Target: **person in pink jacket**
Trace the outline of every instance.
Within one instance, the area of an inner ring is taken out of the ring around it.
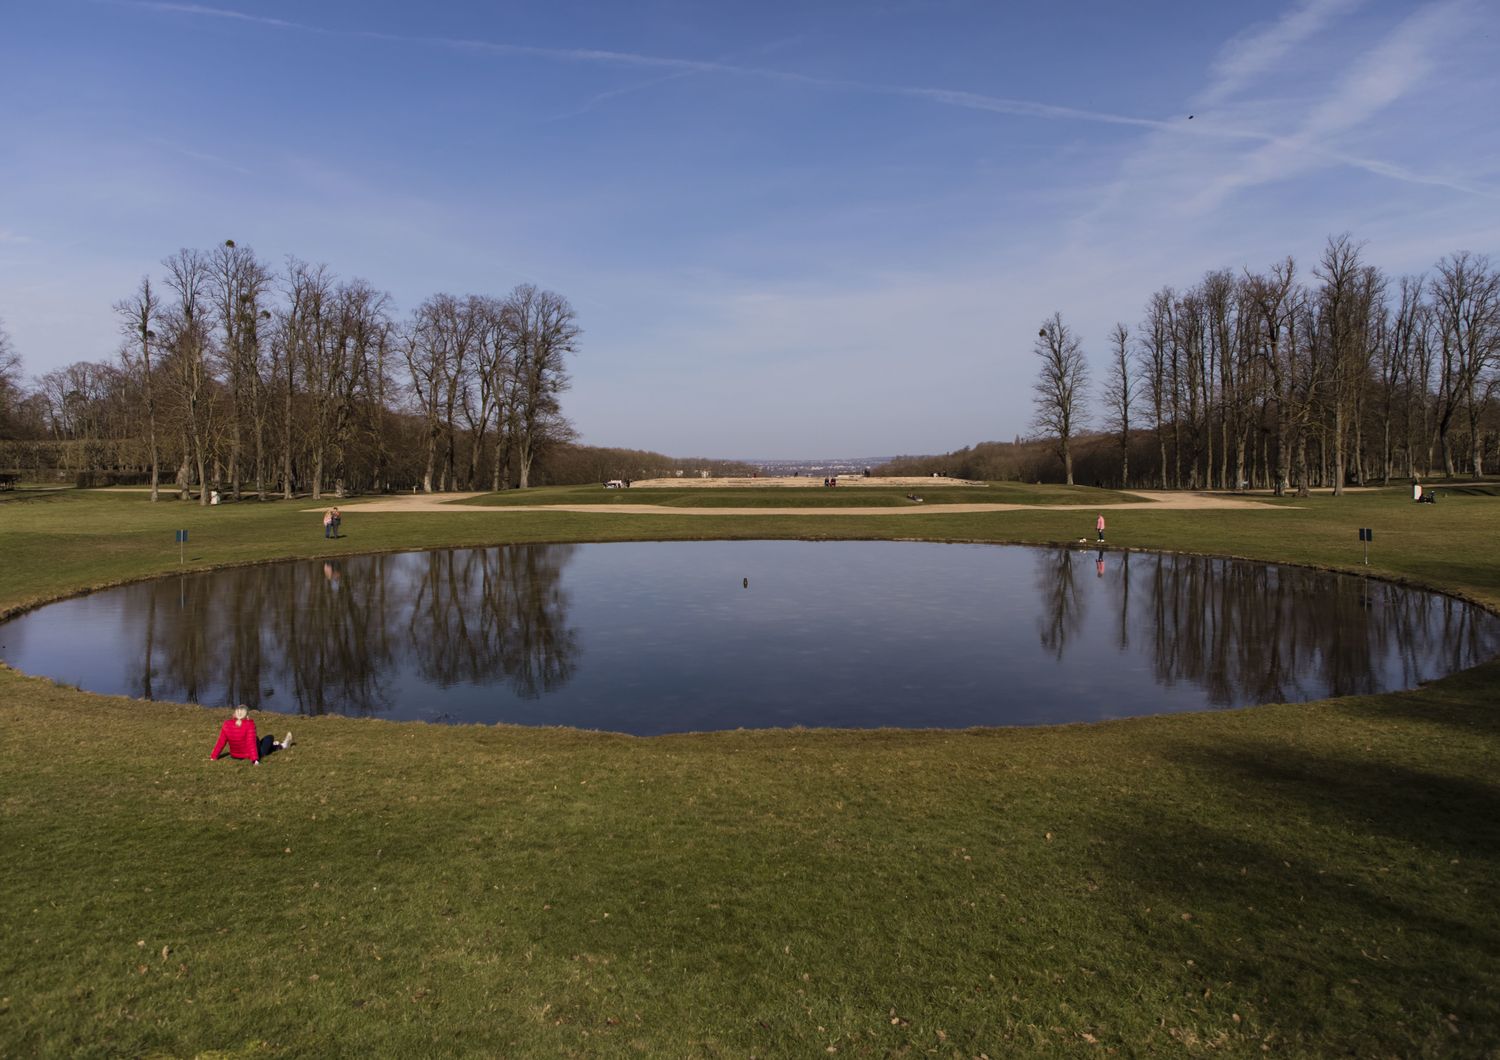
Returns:
[[[1096,527],[1099,542],[1105,541],[1105,533],[1106,525],[1105,518],[1102,513],[1097,516]]]
[[[255,724],[248,716],[248,709],[244,704],[234,707],[232,716],[222,723],[217,741],[210,755],[210,760],[216,760],[227,745],[231,758],[251,761],[258,766],[261,758],[292,745],[292,735],[289,731],[281,742],[270,736],[258,738]]]

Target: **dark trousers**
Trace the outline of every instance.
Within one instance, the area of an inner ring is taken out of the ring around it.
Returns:
[[[258,747],[259,757],[263,759],[274,753],[274,751],[278,749],[274,737],[270,735],[266,735],[259,738],[258,743]],[[220,756],[223,757],[233,757],[232,755]],[[250,759],[239,759],[248,761]]]

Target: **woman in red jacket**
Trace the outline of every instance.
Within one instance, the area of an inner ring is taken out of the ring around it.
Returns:
[[[217,759],[227,743],[231,758],[251,760],[255,765],[259,765],[261,757],[292,745],[292,735],[289,731],[285,738],[278,743],[270,735],[258,739],[254,722],[248,718],[248,708],[242,704],[234,708],[232,717],[225,719],[221,727],[218,739],[210,755],[211,760]]]

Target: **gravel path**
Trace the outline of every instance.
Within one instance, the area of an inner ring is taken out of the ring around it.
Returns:
[[[577,504],[474,506],[453,503],[485,494],[456,492],[444,494],[393,495],[369,500],[353,500],[340,505],[351,512],[427,512],[462,513],[569,512],[587,514],[615,514],[697,516],[907,516],[917,514],[951,514],[1041,510],[1067,511],[1174,510],[1285,510],[1248,497],[1188,492],[1157,492],[1139,495],[1143,500],[1106,505],[1074,504],[1045,505],[1004,503],[912,504],[901,507],[705,507],[699,508],[627,503],[592,505]],[[327,502],[304,511],[321,512],[333,502]]]

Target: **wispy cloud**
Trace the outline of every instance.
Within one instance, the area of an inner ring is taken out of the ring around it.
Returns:
[[[1287,54],[1316,34],[1332,21],[1359,8],[1365,0],[1304,0],[1269,26],[1258,27],[1233,39],[1224,46],[1211,70],[1211,81],[1196,99],[1200,107],[1206,108],[1224,101],[1275,67]]]
[[[1077,208],[1064,226],[1054,267],[1081,260],[1130,258],[1148,269],[1156,262],[1163,278],[1192,275],[1195,263],[1214,268],[1227,262],[1270,260],[1300,246],[1299,240],[1350,227],[1395,242],[1407,226],[1395,219],[1382,228],[1391,201],[1435,212],[1429,234],[1440,242],[1453,239],[1453,215],[1462,214],[1476,227],[1493,214],[1500,191],[1477,164],[1472,173],[1453,168],[1457,159],[1474,157],[1463,148],[1445,155],[1408,148],[1399,120],[1438,93],[1439,60],[1472,26],[1472,4],[1440,0],[1388,24],[1368,43],[1369,20],[1352,32],[1323,9],[1322,34],[1282,34],[1279,54],[1262,47],[1259,62],[1237,61],[1235,98],[1209,110],[1199,109],[1192,125],[1212,127],[1226,121],[1248,133],[1240,143],[1147,132],[1115,161],[1099,160],[1096,181],[1073,188]],[[1330,199],[1329,189],[1355,171],[1378,175],[1392,184]],[[1402,186],[1448,190],[1458,194],[1402,197]],[[1230,83],[1217,68],[1205,80],[1211,91]],[[1247,198],[1252,189],[1268,187],[1265,197]],[[1356,39],[1367,43],[1350,54]]]
[[[1466,25],[1470,7],[1466,0],[1450,0],[1425,7],[1401,22],[1383,41],[1356,61],[1324,99],[1309,108],[1291,134],[1276,137],[1207,186],[1189,205],[1199,211],[1211,209],[1238,189],[1291,178],[1316,167],[1342,163],[1389,178],[1483,194],[1495,193],[1462,181],[1418,174],[1398,165],[1346,153],[1335,146],[1339,138],[1359,128],[1416,88],[1433,68],[1437,51]]]
[[[763,66],[592,48],[557,48],[460,37],[395,34],[365,29],[344,30],[248,14],[207,5],[131,0],[100,0],[114,5],[167,14],[222,18],[327,36],[443,48],[470,53],[528,57],[564,62],[662,70],[677,75],[705,74],[755,78],[822,89],[911,98],[945,106],[1045,120],[1089,122],[1163,129],[1177,128],[1173,122],[1093,110],[1060,106],[1040,101],[1007,98],[932,87],[875,84],[852,79],[830,78]],[[1253,137],[1251,133],[1182,129],[1185,133],[1216,136]]]
[[[253,176],[255,171],[220,156],[157,137],[153,137],[148,142],[156,146],[186,158],[246,176]]]
[[[314,31],[315,27],[289,21],[203,5],[166,2],[155,2],[151,0],[99,0],[103,2],[144,10],[170,14],[183,14],[227,19],[281,28]]]
[[[552,61],[665,71],[666,76],[600,93],[561,117],[582,113],[607,100],[684,77],[706,75],[756,78],[818,89],[921,100],[937,105],[1038,120],[1103,124],[1144,129],[1189,141],[1215,140],[1257,143],[1264,147],[1249,158],[1250,169],[1222,178],[1199,196],[1198,208],[1205,208],[1235,190],[1285,173],[1315,166],[1345,165],[1401,182],[1443,187],[1470,194],[1493,195],[1495,190],[1457,178],[1420,173],[1403,166],[1330,147],[1331,138],[1399,97],[1429,67],[1431,43],[1452,27],[1468,4],[1461,0],[1434,5],[1414,15],[1347,80],[1338,94],[1318,107],[1302,128],[1286,136],[1221,120],[1196,124],[934,87],[880,84],[850,79],[824,77],[764,66],[593,48],[557,48],[472,38],[395,34],[365,29],[337,29],[202,4],[163,2],[159,0],[99,0],[110,4],[165,14],[225,19],[324,36],[450,49],[467,53],[527,57]],[[1228,42],[1213,65],[1210,81],[1198,98],[1202,107],[1226,100],[1271,72],[1277,63],[1342,16],[1356,10],[1366,0],[1304,0],[1276,22]]]
[[[664,74],[597,93],[579,105],[553,116],[552,121],[561,120],[582,115],[609,101],[642,92],[686,78],[702,75],[706,71],[690,70],[672,70]],[[755,52],[766,52],[778,50],[794,43],[796,39],[786,39],[762,45],[754,49]],[[725,56],[719,63],[726,64],[732,60]]]
[[[1178,131],[1178,123],[1169,121],[1074,108],[1038,102],[936,88],[889,86],[847,81],[823,82],[831,87],[843,87],[874,93],[902,96],[955,107],[1047,120],[1083,121],[1158,129],[1168,131]],[[1225,135],[1212,131],[1207,135]]]

